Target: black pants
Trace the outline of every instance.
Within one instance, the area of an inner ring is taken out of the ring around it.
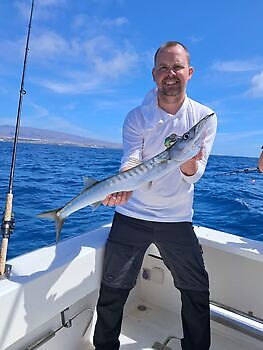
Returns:
[[[181,312],[184,336],[182,343],[182,350],[208,350],[210,346],[210,322],[208,277],[205,269],[199,244],[190,222],[168,223],[151,222],[132,218],[116,213],[113,222],[112,227],[106,247],[102,280],[97,309],[98,317],[94,335],[94,344],[97,350],[118,350],[120,345],[118,338],[120,333],[124,306],[130,291],[135,285],[145,252],[149,245],[153,242],[158,248],[164,262],[171,272],[176,286],[181,291],[182,308]]]

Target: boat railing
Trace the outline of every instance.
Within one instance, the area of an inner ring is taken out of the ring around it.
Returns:
[[[233,329],[253,338],[263,341],[263,320],[235,309],[226,306],[222,304],[218,303],[214,301],[210,301],[210,314],[211,320],[221,324],[229,328]]]

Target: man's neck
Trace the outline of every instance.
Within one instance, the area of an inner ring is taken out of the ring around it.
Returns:
[[[158,106],[166,112],[170,114],[174,115],[178,112],[182,105],[184,101],[186,96],[184,95],[179,97],[171,96],[162,96],[158,95]]]

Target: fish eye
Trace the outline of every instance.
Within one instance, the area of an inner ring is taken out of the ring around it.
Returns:
[[[185,133],[183,136],[183,138],[184,140],[188,140],[189,138],[189,133]]]
[[[171,134],[170,137],[171,141],[175,141],[177,139],[177,135],[175,134]]]

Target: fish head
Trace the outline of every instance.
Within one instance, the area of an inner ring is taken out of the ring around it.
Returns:
[[[178,137],[176,142],[170,147],[169,151],[171,159],[175,159],[185,161],[191,158],[197,154],[201,149],[204,143],[204,138],[205,138],[208,125],[208,121],[216,114],[212,113],[204,117],[197,123],[191,128],[181,136]]]

